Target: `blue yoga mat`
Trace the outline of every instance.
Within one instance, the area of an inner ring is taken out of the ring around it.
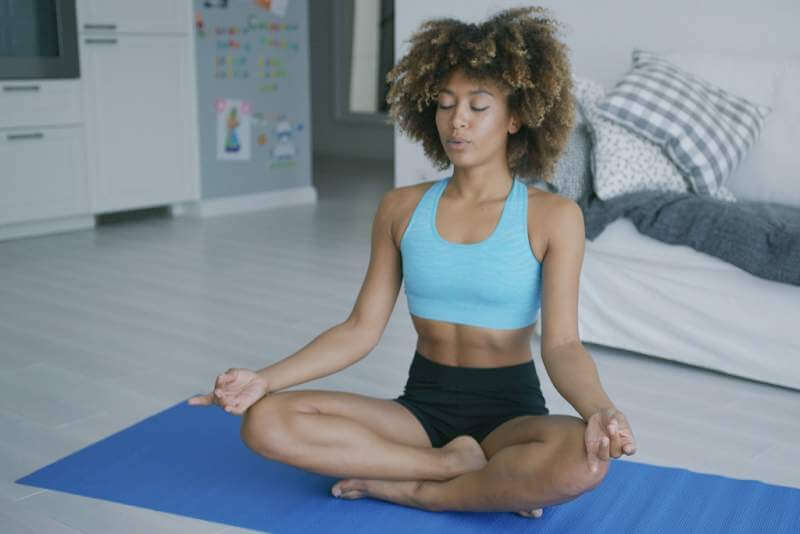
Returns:
[[[239,438],[240,417],[229,415],[217,407],[195,407],[182,402],[17,480],[18,483],[122,503],[277,534],[300,533],[441,533],[534,532],[549,533],[579,532],[648,533],[800,533],[800,490],[794,488],[621,460],[614,460],[603,483],[572,501],[545,508],[542,519],[524,518],[512,512],[431,512],[370,498],[354,500],[336,499],[329,491],[337,479],[313,473],[255,455]]]

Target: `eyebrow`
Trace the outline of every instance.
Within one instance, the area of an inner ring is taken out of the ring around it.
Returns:
[[[474,94],[483,93],[488,95],[494,98],[494,96],[491,92],[486,89],[482,88],[478,88],[469,92],[469,94]],[[439,90],[441,91],[439,92],[445,92],[454,95],[454,93],[448,89],[444,88]]]

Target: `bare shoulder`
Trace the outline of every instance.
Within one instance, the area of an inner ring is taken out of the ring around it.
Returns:
[[[583,213],[579,205],[573,200],[567,197],[529,186],[528,191],[529,206],[528,213],[529,230],[536,229],[541,241],[539,245],[546,255],[547,250],[556,237],[562,237],[575,240],[578,236],[583,236],[584,228]]]
[[[433,185],[433,180],[419,183],[396,187],[390,190],[385,194],[383,202],[386,202],[386,207],[389,211],[392,222],[392,235],[398,250],[400,247],[400,241],[415,208],[421,199],[426,190]]]

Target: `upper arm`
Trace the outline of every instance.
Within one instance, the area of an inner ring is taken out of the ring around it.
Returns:
[[[402,268],[401,257],[392,235],[392,223],[398,202],[398,189],[393,189],[384,194],[380,202],[372,223],[370,260],[362,286],[348,320],[370,337],[373,344],[377,343],[383,332],[394,308],[402,281]]]
[[[553,206],[552,215],[549,219],[548,244],[542,264],[542,287],[541,312],[542,328],[541,351],[542,357],[546,358],[551,349],[572,342],[580,341],[578,330],[578,307],[579,281],[584,253],[585,237],[583,213],[577,203],[565,197],[560,197],[558,202]]]

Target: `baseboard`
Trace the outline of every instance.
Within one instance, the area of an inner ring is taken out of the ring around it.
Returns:
[[[0,226],[0,241],[51,234],[94,228],[95,226],[95,216],[90,214],[35,221],[15,223],[5,223]]]
[[[191,202],[171,205],[172,216],[209,217],[228,214],[255,211],[291,205],[306,204],[313,204],[317,202],[317,191],[314,185],[301,187],[243,195],[201,200],[197,202]]]

